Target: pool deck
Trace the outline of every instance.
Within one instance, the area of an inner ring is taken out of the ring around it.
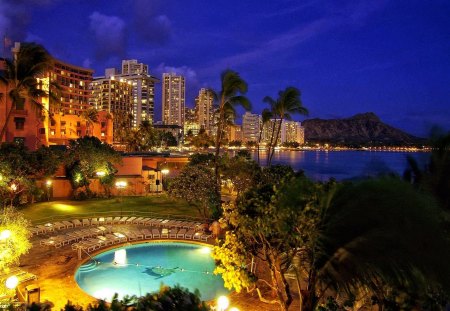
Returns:
[[[79,261],[77,251],[72,249],[70,245],[67,245],[57,248],[53,246],[40,246],[40,240],[46,237],[38,236],[31,239],[33,246],[29,253],[21,258],[21,263],[20,268],[36,275],[38,279],[21,285],[22,289],[25,285],[34,284],[40,287],[41,293],[41,302],[49,301],[54,304],[53,310],[59,310],[64,308],[65,304],[69,301],[84,307],[91,303],[98,301],[93,297],[87,294],[80,288],[75,280],[74,276],[77,269],[89,257],[83,252],[83,259]],[[273,310],[279,310],[277,305],[270,305],[260,302],[256,295],[240,294],[233,293],[229,296],[232,304],[242,310],[252,311]],[[154,241],[174,241],[214,245],[214,239],[209,240],[207,243],[198,241],[179,239],[155,239],[153,240],[145,240],[135,241],[131,243],[142,243]],[[111,247],[100,249],[90,254],[92,256],[110,249],[119,247],[120,245],[129,244],[130,242],[112,245]],[[127,228],[128,225],[119,225],[117,229]],[[139,228],[139,226],[129,225],[130,228]],[[290,306],[292,310],[299,309],[294,306]]]

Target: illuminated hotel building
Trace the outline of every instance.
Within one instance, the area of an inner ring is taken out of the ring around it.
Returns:
[[[301,122],[283,120],[281,126],[280,133],[277,140],[277,144],[281,144],[287,142],[296,142],[300,144],[304,144],[304,128],[301,124]],[[272,130],[274,127],[275,120],[272,119],[263,126],[262,142],[269,143],[272,135]],[[275,129],[277,132],[279,124],[279,120],[276,121]]]
[[[242,117],[242,131],[243,141],[246,142],[252,141],[254,142],[258,142],[259,138],[261,120],[261,116],[257,114],[253,114],[249,112],[246,112]]]
[[[57,101],[53,101],[48,97],[39,98],[44,109],[39,112],[29,100],[25,100],[21,105],[17,105],[11,112],[11,116],[5,128],[5,136],[2,141],[22,143],[32,151],[43,145],[66,145],[70,139],[76,139],[88,134],[96,137],[107,143],[112,143],[112,121],[103,113],[99,112],[98,123],[90,124],[81,116],[82,112],[88,108],[90,92],[88,87],[92,79],[93,70],[69,64],[55,58],[46,73],[36,79],[41,89],[48,91],[52,81],[60,86],[58,93],[59,97]],[[0,112],[0,126],[4,126],[6,119],[6,111],[10,109],[12,104],[7,95],[4,107],[5,113]],[[20,43],[16,43],[11,52],[16,55],[20,50]]]
[[[95,78],[91,84],[91,92],[90,105],[99,111],[103,110],[112,114],[114,129],[124,128],[124,123],[126,128],[131,128],[132,124],[129,117],[133,112],[133,86],[131,81],[128,81],[120,76],[116,77],[114,69],[106,69],[104,77]],[[125,123],[124,120],[130,120]]]
[[[60,92],[61,94],[60,103],[50,103],[50,111],[54,113],[61,112],[65,114],[73,114],[80,115],[84,109],[89,108],[89,100],[90,94],[89,85],[93,78],[93,70],[76,66],[55,59],[49,73],[51,82],[56,82],[61,88]]]
[[[162,105],[162,120],[165,125],[177,125],[182,127],[184,126],[185,108],[185,79],[183,76],[177,75],[174,73],[163,73]]]
[[[154,123],[154,99],[155,83],[161,82],[158,79],[150,75],[148,70],[148,66],[142,63],[138,63],[137,60],[123,60],[121,74],[116,76],[116,78],[121,78],[131,82],[133,95],[133,107],[132,111],[133,117],[133,127],[138,127],[145,119],[151,123]]]
[[[197,119],[199,126],[205,130],[207,134],[211,134],[212,129],[214,125],[214,111],[213,107],[214,97],[211,91],[204,88],[201,88],[198,95],[195,99],[195,108]]]

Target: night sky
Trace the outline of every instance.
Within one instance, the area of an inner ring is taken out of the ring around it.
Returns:
[[[267,95],[276,97],[279,90],[289,86],[295,86],[302,90],[303,103],[310,111],[310,117],[332,118],[350,116],[357,113],[372,111],[387,123],[416,135],[427,136],[430,127],[435,124],[450,130],[450,1],[380,0],[343,1],[297,0],[180,0],[176,1],[132,0],[0,0],[0,36],[5,34],[14,41],[33,41],[43,44],[53,56],[73,64],[93,68],[96,76],[103,75],[106,67],[120,67],[121,59],[135,59],[148,64],[152,75],[161,78],[162,72],[175,71],[187,76],[187,105],[192,107],[199,87],[219,88],[220,72],[227,68],[236,69],[249,84],[248,95],[253,104],[253,112],[259,112],[265,107],[261,99]],[[157,87],[156,118],[161,119],[160,83]]]

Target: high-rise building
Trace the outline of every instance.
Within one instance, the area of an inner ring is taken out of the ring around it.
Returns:
[[[207,134],[211,134],[212,129],[214,125],[214,111],[213,107],[214,99],[213,93],[208,89],[202,88],[199,93],[195,100],[195,109],[198,123],[200,127],[205,130]]]
[[[103,110],[111,113],[114,121],[113,124],[115,136],[117,136],[116,132],[125,129],[130,129],[132,126],[132,118],[131,118],[133,111],[133,87],[132,82],[120,77],[116,77],[115,75],[110,75],[114,71],[108,70],[105,77],[95,78],[91,85],[91,89],[92,95],[90,99],[90,105],[99,111]],[[114,137],[115,142],[118,137]]]
[[[164,124],[169,125],[178,125],[182,127],[184,126],[185,108],[185,79],[182,75],[177,75],[174,73],[163,73],[162,105],[162,120]]]
[[[195,108],[191,108],[187,107],[185,109],[185,113],[184,132],[185,134],[189,133],[189,130],[192,135],[197,135],[200,129],[200,127],[197,121],[197,117],[196,113]]]
[[[75,114],[79,115],[89,107],[89,100],[90,94],[89,85],[93,78],[93,70],[72,65],[62,61],[55,59],[49,71],[49,77],[51,82],[57,83],[60,87],[60,101],[57,103],[50,103],[50,112],[55,113],[61,112],[65,114]]]
[[[147,75],[148,73],[148,65],[142,63],[138,63],[138,61],[133,59],[134,60],[122,60],[122,67],[121,74],[125,75],[142,74]]]
[[[243,141],[243,137],[242,126],[234,124],[230,125],[226,128],[227,138],[229,142],[234,141]]]
[[[301,122],[283,120],[277,140],[277,144],[281,144],[287,142],[296,142],[300,144],[304,144],[304,129],[301,125]],[[279,120],[276,121],[272,119],[264,125],[263,130],[262,141],[267,144],[269,143],[272,136],[272,130],[278,131]],[[275,127],[273,126],[276,122]]]
[[[120,75],[116,75],[116,78],[121,78],[131,82],[133,89],[133,108],[132,112],[133,116],[133,127],[139,126],[144,120],[154,123],[154,97],[155,83],[159,83],[159,80],[149,74],[148,67],[149,66],[142,63],[138,63],[137,60],[122,60],[122,70]]]
[[[260,128],[261,120],[261,116],[257,114],[253,114],[249,112],[245,112],[245,113],[242,118],[242,129],[243,141],[246,142],[252,141],[256,143],[259,139]]]
[[[89,99],[90,93],[89,84],[92,80],[93,70],[69,64],[60,60],[53,59],[47,71],[35,79],[42,90],[49,91],[51,83],[55,83],[60,86],[58,93],[59,97],[56,101],[48,97],[40,97],[39,102],[43,108],[40,112],[36,110],[35,105],[27,98],[21,105],[17,105],[12,109],[10,118],[6,121],[6,114],[0,113],[0,125],[5,125],[5,134],[2,141],[22,143],[32,151],[42,145],[48,146],[58,144],[68,144],[69,139],[75,139],[87,135],[94,136],[108,143],[112,143],[112,123],[106,113],[98,112],[98,122],[94,123],[88,122],[83,116],[83,112],[89,108]],[[2,95],[5,100],[5,109],[11,109],[12,103],[9,96]],[[12,50],[13,55],[19,53],[22,44],[16,42]],[[0,98],[2,94],[0,89]]]
[[[304,144],[304,128],[301,124],[301,122],[291,121],[283,121],[282,127],[280,133],[281,138],[281,142],[295,142],[300,144],[300,145]]]

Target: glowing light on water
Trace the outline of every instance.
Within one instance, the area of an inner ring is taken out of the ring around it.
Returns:
[[[114,263],[118,265],[125,265],[127,261],[126,255],[126,251],[125,249],[122,249],[115,251],[114,258]]]
[[[210,247],[202,247],[199,251],[201,252],[199,253],[206,254],[210,254],[212,250]]]

